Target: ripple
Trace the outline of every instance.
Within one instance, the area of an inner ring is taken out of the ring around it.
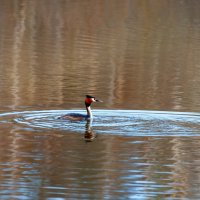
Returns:
[[[94,110],[94,118],[92,124],[89,124],[89,127],[97,133],[104,134],[120,135],[131,136],[152,136],[156,135],[163,136],[195,136],[200,135],[200,113],[186,112],[143,111],[141,110]],[[86,127],[86,121],[74,122],[66,120],[57,119],[61,116],[68,113],[86,113],[82,110],[43,110],[41,111],[32,111],[14,112],[4,113],[0,114],[0,123],[11,123],[21,125],[28,127],[36,128],[64,130],[72,131],[77,132],[81,132],[85,131]]]

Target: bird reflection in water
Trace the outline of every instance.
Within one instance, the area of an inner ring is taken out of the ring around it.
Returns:
[[[86,142],[91,142],[97,137],[96,134],[92,129],[92,119],[88,119],[85,126],[85,132],[84,137]]]

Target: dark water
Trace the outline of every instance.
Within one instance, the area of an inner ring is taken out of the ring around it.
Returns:
[[[71,199],[200,199],[200,194],[200,90],[200,2],[196,0],[165,0],[161,1],[155,0],[90,0],[1,0],[0,5],[0,199],[17,199],[21,200],[38,199],[58,200]],[[84,113],[84,97],[86,93],[99,97],[104,102],[94,105],[94,120],[88,122],[68,121],[60,120],[59,116],[71,112]]]

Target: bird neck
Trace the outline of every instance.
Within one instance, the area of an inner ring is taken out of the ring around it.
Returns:
[[[86,106],[87,114],[88,117],[90,118],[94,117],[92,115],[92,111],[90,106]]]

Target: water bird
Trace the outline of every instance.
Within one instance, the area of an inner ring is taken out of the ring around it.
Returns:
[[[93,116],[91,108],[91,104],[94,102],[104,102],[102,101],[97,99],[93,96],[89,95],[86,95],[85,101],[85,105],[87,113],[87,114],[71,113],[67,114],[63,116],[59,117],[59,119],[64,119],[68,120],[77,121],[88,120],[93,118]]]

